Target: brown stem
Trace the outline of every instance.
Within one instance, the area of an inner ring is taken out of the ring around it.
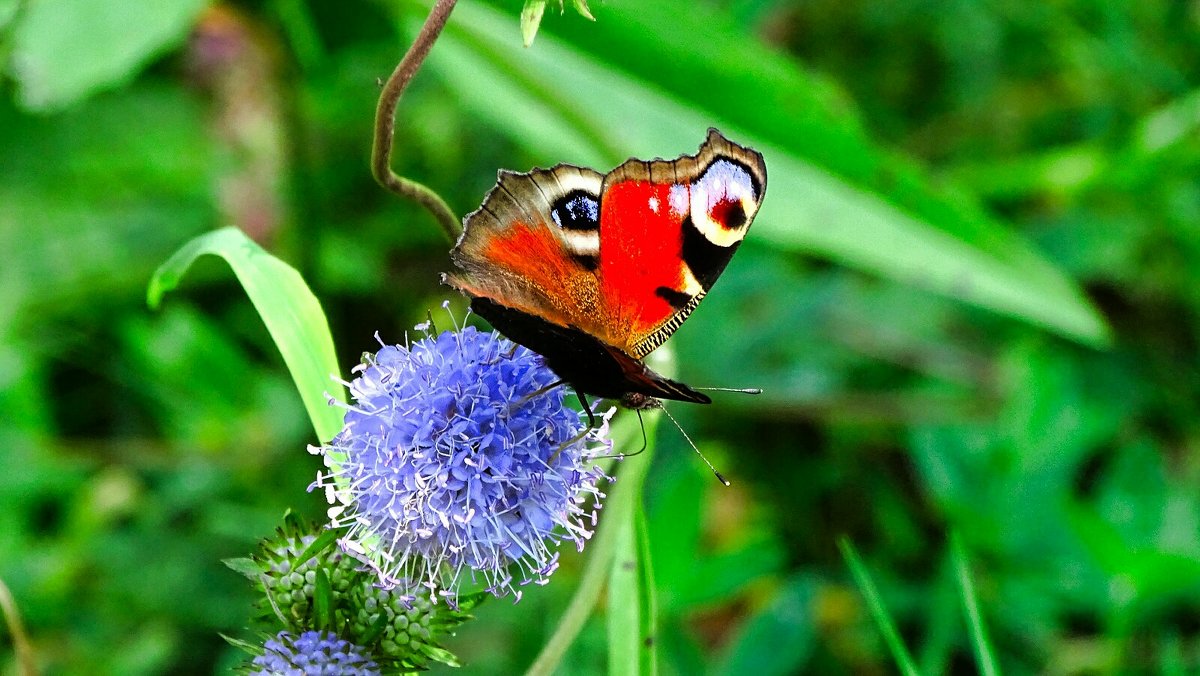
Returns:
[[[457,0],[437,0],[411,47],[383,86],[376,112],[371,166],[374,177],[385,188],[405,198],[413,199],[428,210],[437,220],[451,241],[457,240],[460,230],[460,221],[442,198],[427,186],[400,176],[391,169],[391,158],[395,127],[395,114],[400,97],[426,57],[444,27]]]

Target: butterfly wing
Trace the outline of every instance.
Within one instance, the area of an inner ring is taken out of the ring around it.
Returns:
[[[550,169],[538,169],[528,173],[500,172],[497,184],[487,196],[482,206],[465,219],[463,233],[450,255],[457,271],[446,276],[445,282],[471,296],[492,298],[499,304],[555,323],[591,332],[598,330],[600,289],[596,271],[599,249],[598,199],[604,176],[592,170],[564,164]]]
[[[763,199],[766,186],[765,163],[760,153],[729,141],[715,129],[710,129],[708,137],[695,156],[684,156],[672,161],[629,160],[605,176],[600,199],[600,227],[598,276],[606,319],[604,339],[639,360],[664,342],[693,311],[719,277],[743,239]]]

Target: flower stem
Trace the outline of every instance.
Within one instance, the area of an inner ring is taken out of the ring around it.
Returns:
[[[561,619],[554,633],[547,642],[531,667],[526,671],[526,676],[548,676],[553,673],[568,649],[581,630],[598,601],[605,582],[608,576],[622,530],[632,524],[642,493],[642,487],[652,454],[652,446],[644,452],[623,460],[618,480],[612,484],[608,501],[603,513],[603,522],[593,544],[587,548],[587,558],[577,590]]]
[[[391,169],[391,158],[395,127],[395,115],[400,97],[420,67],[444,27],[457,0],[437,0],[408,51],[383,85],[376,111],[371,165],[373,176],[385,188],[403,197],[416,201],[434,216],[451,241],[457,240],[460,229],[460,221],[443,199],[433,190],[422,184],[400,176]]]

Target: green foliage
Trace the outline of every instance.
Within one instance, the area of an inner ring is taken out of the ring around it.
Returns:
[[[917,676],[919,673],[909,651],[905,645],[894,620],[880,594],[878,588],[854,547],[847,539],[843,538],[838,543],[857,584],[865,598],[873,620],[878,626],[899,672],[905,676]]]
[[[608,673],[651,674],[657,673],[658,652],[656,624],[657,608],[645,516],[639,508],[630,521],[614,525],[619,529],[617,546],[608,580],[608,609],[607,616],[609,644]]]
[[[888,673],[901,650],[919,673],[1191,673],[1200,668],[1199,348],[1200,28],[1188,3],[890,3],[772,0],[614,0],[591,4],[592,22],[551,2],[533,46],[520,2],[463,1],[400,106],[396,171],[433,186],[460,214],[476,208],[498,170],[574,162],[606,169],[627,158],[692,152],[710,124],[765,153],[771,185],[753,230],[719,285],[671,341],[683,380],[700,385],[761,386],[766,394],[670,410],[734,486],[716,483],[671,426],[651,429],[653,457],[629,458],[620,472],[645,491],[613,484],[602,520],[634,524],[642,494],[645,525],[597,536],[582,557],[566,551],[551,585],[528,589],[520,604],[487,603],[446,644],[474,673],[521,673],[549,648],[560,673],[594,674],[633,666],[644,673]],[[324,4],[298,0],[221,6],[185,1],[140,3],[0,1],[0,56],[9,85],[0,112],[0,399],[6,424],[0,427],[0,568],[46,673],[204,673],[226,670],[243,659],[218,636],[240,634],[256,596],[218,561],[245,556],[289,508],[320,520],[323,497],[305,492],[320,464],[303,450],[338,426],[323,397],[376,340],[396,342],[444,298],[445,245],[432,218],[375,186],[366,167],[378,79],[389,73],[428,10],[428,2]],[[157,266],[192,241],[160,280],[187,284],[156,313],[145,308],[144,291]],[[203,252],[219,252],[242,280],[259,279],[251,304],[224,264]],[[625,451],[641,446],[635,419],[618,421]],[[0,672],[14,671],[15,655],[0,638]],[[837,549],[844,535],[859,553],[850,566]]]
[[[541,23],[548,0],[526,0],[521,13],[521,30],[524,46],[529,47],[533,42]],[[572,0],[572,5],[577,13],[588,19],[595,20],[587,6],[586,0]],[[558,0],[559,10],[563,9],[564,0]]]
[[[61,109],[99,90],[127,81],[152,58],[184,42],[205,5],[201,0],[167,0],[143,3],[115,3],[104,0],[61,0],[57,2],[26,2],[13,31],[9,65],[18,86],[19,101],[26,109],[40,111]]]
[[[287,364],[319,439],[328,441],[342,429],[341,411],[330,405],[333,401],[345,402],[343,387],[329,385],[332,376],[339,370],[324,314],[318,301],[294,269],[268,254],[236,228],[228,227],[199,237],[186,244],[160,267],[150,280],[146,301],[153,308],[157,308],[165,292],[174,288],[197,257],[206,254],[221,256],[228,262],[264,322]]]

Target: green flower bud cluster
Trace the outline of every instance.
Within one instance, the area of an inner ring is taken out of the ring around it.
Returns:
[[[290,515],[274,537],[263,542],[253,559],[238,559],[225,562],[258,584],[265,595],[259,609],[266,630],[299,633],[314,631],[327,632],[364,649],[387,673],[426,668],[433,660],[458,667],[457,658],[438,643],[471,616],[466,613],[486,595],[460,595],[454,608],[447,601],[432,602],[426,590],[418,597],[399,588],[386,589],[379,586],[379,575],[339,549],[331,532],[314,525],[303,525]]]
[[[340,609],[345,605],[339,601],[344,600],[358,577],[358,563],[335,547],[325,547],[304,560],[300,559],[318,538],[314,535],[288,536],[281,531],[276,539],[264,543],[260,561],[262,575],[261,580],[266,594],[264,611],[269,612],[273,609],[284,617],[289,626],[300,630],[313,614],[313,604],[317,594],[318,570],[328,579],[334,609]]]
[[[361,595],[356,604],[359,613],[351,620],[349,635],[377,638],[378,644],[377,653],[393,659],[399,658],[407,667],[422,668],[432,660],[455,666],[460,666],[454,655],[438,645],[436,640],[470,617],[463,604],[475,605],[475,597],[460,597],[458,609],[448,608],[445,602],[434,604],[425,595],[407,599],[391,590],[372,585],[356,588],[355,593]]]

